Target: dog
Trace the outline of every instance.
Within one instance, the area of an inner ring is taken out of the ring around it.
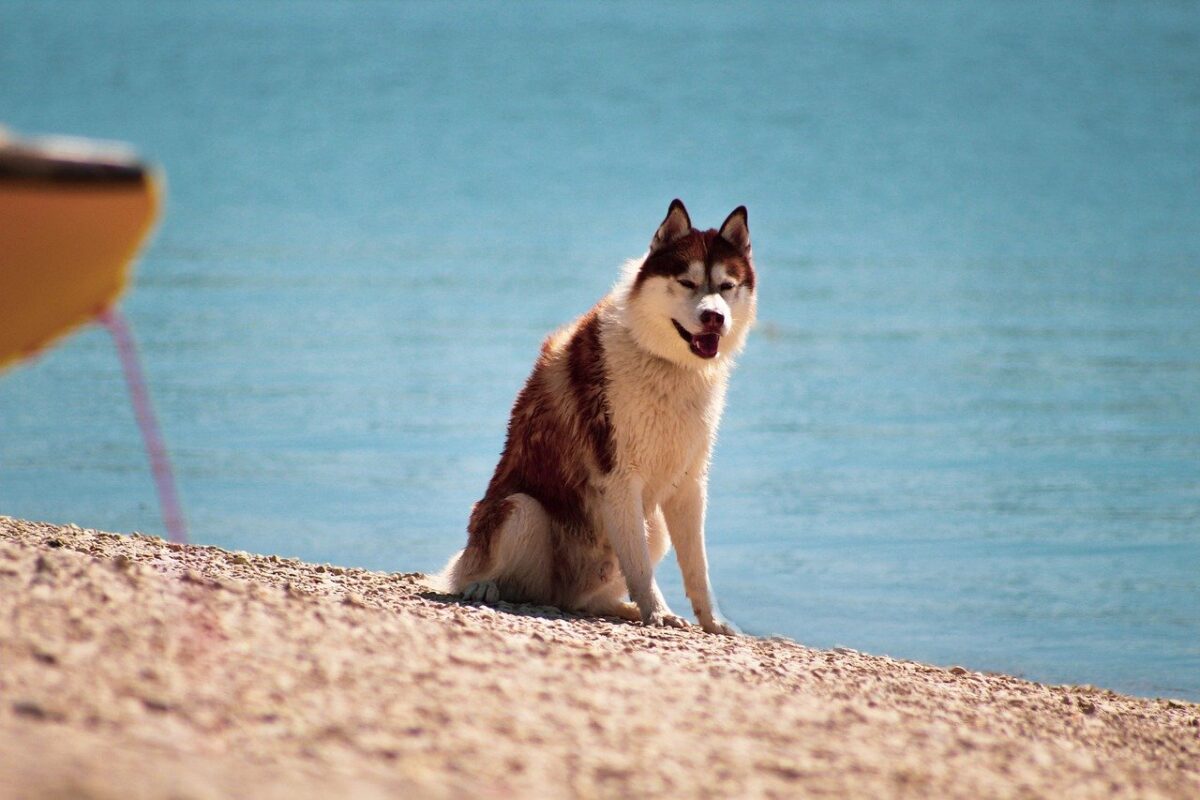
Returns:
[[[534,603],[595,616],[615,616],[651,626],[685,627],[691,623],[671,612],[654,578],[654,568],[673,544],[692,610],[704,631],[732,636],[738,630],[720,615],[710,585],[704,537],[708,470],[734,357],[741,351],[756,314],[756,284],[745,206],[731,212],[719,229],[695,230],[683,202],[675,199],[642,258],[628,262],[613,290],[587,313],[545,340],[532,372],[513,405],[502,455],[484,495],[470,513],[467,546],[451,558],[441,575],[441,584],[468,601]]]

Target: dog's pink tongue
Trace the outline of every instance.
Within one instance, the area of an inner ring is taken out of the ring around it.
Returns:
[[[711,358],[717,355],[719,347],[719,342],[720,338],[719,334],[711,333],[713,334],[702,334],[693,336],[693,342],[698,354],[705,358]]]

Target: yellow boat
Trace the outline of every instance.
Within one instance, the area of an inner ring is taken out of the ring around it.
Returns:
[[[129,282],[131,266],[158,213],[160,192],[154,173],[123,148],[77,139],[52,138],[28,142],[16,141],[0,127],[0,370],[39,352],[76,327],[92,320],[104,325],[113,337],[149,458],[168,535],[173,541],[187,542],[187,532],[165,446],[155,418],[130,329],[115,304]]]
[[[154,173],[126,151],[82,140],[57,138],[25,142],[16,140],[0,129],[0,369],[40,351],[75,327],[94,319],[113,305],[129,282],[131,265],[158,212],[160,193]]]

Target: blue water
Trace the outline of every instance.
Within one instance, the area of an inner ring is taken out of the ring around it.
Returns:
[[[646,5],[244,2],[0,3],[0,121],[21,132],[61,132],[132,141],[167,172],[167,215],[141,263],[125,307],[137,332],[196,541],[388,570],[434,570],[464,538],[465,517],[495,466],[509,406],[546,332],[586,309],[614,280],[619,262],[642,251],[672,196],[683,197],[697,222],[715,226],[734,205],[748,204],[761,282],[761,321],[736,374],[713,470],[709,540],[715,585],[727,614],[750,631],[946,664],[1200,700],[1200,8],[1193,4],[1106,3]],[[0,379],[0,513],[117,530],[162,531],[149,472],[110,341],[94,329]],[[660,570],[667,593],[684,609],[676,567]]]

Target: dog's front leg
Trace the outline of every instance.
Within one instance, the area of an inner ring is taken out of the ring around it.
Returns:
[[[720,615],[711,589],[704,538],[704,525],[706,509],[706,473],[697,471],[688,473],[674,495],[662,506],[670,537],[675,549],[683,578],[685,590],[698,620],[705,631],[730,635],[739,633],[738,629]]]
[[[657,627],[666,626],[683,627],[688,625],[687,621],[673,614],[667,605],[655,581],[648,543],[642,499],[642,485],[636,478],[613,481],[606,491],[603,505],[605,526],[612,546],[617,556],[631,599],[637,606],[644,624]]]

